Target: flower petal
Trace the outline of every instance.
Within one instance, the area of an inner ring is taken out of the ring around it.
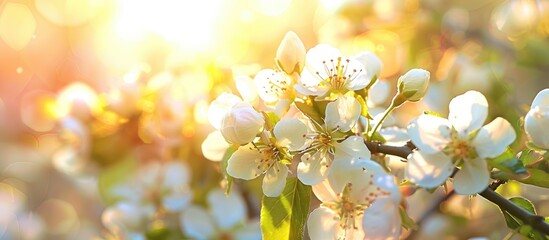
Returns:
[[[180,192],[175,192],[168,195],[163,196],[162,199],[162,204],[165,209],[170,212],[177,212],[182,210],[188,206],[192,199],[192,192],[193,191],[189,190],[188,191]]]
[[[163,187],[170,189],[174,189],[179,188],[189,183],[190,177],[190,173],[188,167],[183,163],[178,161],[174,161],[169,163],[164,166],[163,181]]]
[[[265,196],[270,197],[276,197],[280,195],[284,189],[286,182],[286,178],[288,174],[288,168],[286,165],[276,162],[272,167],[267,170],[263,179],[262,189]]]
[[[196,206],[191,206],[183,212],[180,217],[180,222],[182,230],[185,235],[194,239],[211,239],[215,235],[216,231],[214,221],[208,213],[203,208]]]
[[[359,118],[361,113],[361,107],[359,102],[355,98],[351,96],[343,95],[333,102],[327,104],[326,108],[325,117],[326,126],[331,130],[339,127],[340,131],[345,132],[349,131],[355,125]]]
[[[442,153],[427,154],[421,151],[416,151],[408,156],[408,163],[405,170],[405,177],[422,187],[429,188],[437,187],[444,183],[452,173],[454,169],[454,165],[452,163],[450,158]]]
[[[365,159],[369,159],[371,158],[371,154],[369,150],[364,142],[364,138],[363,137],[355,136],[350,136],[342,142],[338,144],[337,143],[335,147],[336,149],[336,157],[338,154],[338,152],[342,152],[348,155],[356,158]]]
[[[202,144],[201,147],[204,157],[212,161],[221,161],[225,153],[231,144],[227,143],[220,131],[216,130],[208,135]]]
[[[549,106],[549,88],[546,88],[539,92],[534,99],[531,105],[531,108],[540,107],[544,107]]]
[[[318,72],[318,76],[319,76],[323,79],[329,78],[326,68],[327,64],[331,64],[332,62],[336,62],[339,57],[341,57],[341,53],[338,49],[326,44],[319,44],[309,50],[306,55],[306,64],[307,70],[314,74]]]
[[[223,93],[214,100],[210,105],[208,109],[208,119],[210,123],[215,129],[219,129],[221,126],[222,119],[227,112],[236,104],[243,101],[239,97],[233,94],[229,93]]]
[[[408,134],[413,143],[422,151],[427,154],[432,154],[441,151],[450,141],[451,126],[450,122],[446,119],[426,114],[424,114],[414,120],[410,123],[408,127]]]
[[[239,223],[243,223],[246,218],[247,214],[245,203],[241,195],[236,189],[232,189],[228,197],[221,189],[214,189],[209,193],[207,198],[211,213],[211,214],[216,221],[218,225],[222,229],[230,229]]]
[[[359,61],[355,59],[349,58],[343,58],[342,62],[347,60],[347,64],[343,64],[343,72],[345,72],[347,79],[345,82],[345,87],[349,90],[359,90],[364,88],[370,83],[371,77],[369,79],[363,64]]]
[[[279,73],[272,69],[264,69],[257,73],[254,79],[259,95],[265,102],[270,103],[278,101],[288,87],[289,83],[289,80]]]
[[[258,163],[262,157],[262,155],[258,151],[253,148],[253,145],[249,144],[244,146],[239,147],[228,160],[227,171],[228,174],[233,177],[248,180],[255,178],[262,173],[261,169],[257,169]]]
[[[322,202],[332,202],[337,201],[338,197],[338,193],[334,192],[329,180],[327,179],[326,179],[320,183],[313,185],[312,186],[312,190],[316,197]]]
[[[480,128],[484,123],[486,119],[488,111],[488,103],[485,97],[482,93],[475,91],[469,91],[465,93],[456,97],[450,101],[449,108],[449,120],[453,126],[461,135],[465,135],[471,132]]]
[[[321,149],[313,154],[306,153],[301,157],[301,161],[298,165],[297,170],[297,176],[300,181],[304,184],[308,185],[312,185],[320,183],[324,179],[325,179],[328,172],[329,166],[327,166],[328,160],[324,158],[328,157],[328,153],[327,153]]]
[[[488,187],[490,177],[489,175],[489,171],[487,167],[487,163],[485,159],[477,158],[470,160],[465,160],[462,167],[456,174],[454,178],[454,187],[455,191],[459,194],[467,195],[471,195],[476,194],[482,191]]]
[[[502,118],[498,117],[488,124],[481,128],[473,141],[473,143],[480,158],[493,158],[498,156],[503,153],[508,146],[516,139],[516,134],[513,128],[510,123],[506,120]]]
[[[381,239],[399,239],[401,231],[401,219],[399,213],[398,205],[396,205],[388,199],[378,199],[369,207],[365,210],[362,222],[362,226],[364,230],[365,238],[363,239]]]
[[[391,86],[389,82],[389,81],[378,80],[371,88],[370,87],[372,93],[376,93],[368,96],[368,103],[369,103],[373,105],[378,106],[384,103],[385,103],[391,92]]]
[[[309,235],[311,239],[318,240],[330,240],[337,239],[337,233],[339,228],[339,224],[340,218],[337,213],[330,209],[322,206],[310,212],[307,222],[307,226]]]
[[[261,230],[259,221],[254,221],[250,223],[246,223],[246,224],[243,228],[239,229],[234,232],[234,239],[243,240],[261,240],[262,238]]]
[[[242,97],[245,102],[252,103],[252,104],[257,103],[258,99],[258,89],[256,85],[252,79],[248,76],[244,75],[240,75],[240,76],[235,77],[234,81],[237,89],[239,93]]]
[[[306,70],[302,72],[302,73],[299,80],[299,83],[294,85],[294,88],[300,93],[306,95],[321,96],[325,94],[329,89],[328,85],[321,83],[324,81],[319,76],[314,74],[314,73],[307,70]]]
[[[302,147],[305,142],[305,134],[307,134],[307,127],[304,123],[297,119],[293,118],[283,118],[275,125],[274,130],[274,134],[276,138],[279,145],[283,147],[287,147],[291,150],[297,150]]]

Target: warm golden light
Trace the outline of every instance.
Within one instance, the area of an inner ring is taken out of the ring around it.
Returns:
[[[8,2],[0,10],[0,38],[10,47],[15,50],[21,50],[30,42],[36,29],[36,22],[34,16],[27,6],[17,3]]]
[[[213,29],[218,12],[222,4],[220,0],[190,1],[166,0],[153,1],[141,0],[120,0],[117,7],[118,11],[115,21],[116,32],[121,39],[135,41],[140,40],[149,35],[157,35],[169,42],[181,48],[188,50],[203,50],[212,44],[213,36]]]

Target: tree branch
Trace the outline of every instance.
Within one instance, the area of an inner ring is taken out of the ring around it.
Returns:
[[[510,214],[519,219],[526,224],[531,226],[536,230],[549,236],[549,224],[546,223],[544,217],[537,215],[535,215],[516,205],[507,199],[496,193],[493,189],[498,188],[496,187],[503,183],[497,180],[483,191],[478,194],[498,206]],[[408,155],[410,155],[416,147],[410,142],[403,146],[394,146],[386,145],[376,142],[366,141],[365,143],[369,150],[374,154],[379,153],[397,156],[407,159]]]

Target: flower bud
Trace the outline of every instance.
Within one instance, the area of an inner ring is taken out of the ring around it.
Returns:
[[[243,102],[233,106],[222,119],[221,128],[221,132],[226,141],[233,144],[238,144],[242,145],[251,142],[261,130],[264,126],[265,122],[261,114],[255,111],[249,104]]]
[[[423,98],[426,93],[428,89],[429,84],[430,74],[428,71],[421,69],[412,69],[398,79],[398,90],[399,94],[403,96],[406,100],[414,102],[414,101],[418,101]]]
[[[537,146],[544,149],[549,149],[549,128],[546,127],[549,126],[549,89],[545,89],[538,93],[533,102],[530,110],[527,114],[525,118],[525,131],[529,138],[532,143]]]
[[[285,72],[290,75],[295,72],[300,72],[303,70],[305,63],[306,50],[303,43],[299,38],[295,32],[289,31],[285,36],[278,48],[276,55],[275,60],[278,66]]]

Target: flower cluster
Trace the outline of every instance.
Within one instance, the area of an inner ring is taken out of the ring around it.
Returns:
[[[302,185],[311,187],[313,194],[323,203],[308,215],[307,226],[311,239],[399,239],[404,222],[408,222],[403,198],[413,194],[412,188],[435,189],[448,181],[457,194],[476,195],[488,187],[492,170],[502,168],[495,159],[501,159],[517,137],[513,126],[505,118],[495,117],[489,124],[483,125],[489,115],[487,99],[481,92],[469,91],[450,100],[448,119],[429,111],[410,122],[407,129],[381,127],[392,111],[407,102],[417,102],[425,96],[429,88],[430,72],[423,69],[413,69],[400,76],[396,84],[397,91],[388,107],[381,113],[372,111],[372,106],[382,105],[390,88],[387,80],[378,80],[383,64],[374,54],[367,52],[360,53],[353,57],[344,55],[337,49],[323,43],[306,51],[296,34],[289,32],[281,43],[275,59],[279,69],[263,69],[253,76],[236,76],[237,81],[253,81],[254,90],[243,92],[239,89],[241,97],[231,93],[223,93],[211,103],[209,110],[210,122],[218,130],[210,134],[202,146],[204,155],[213,161],[224,161],[226,179],[233,178],[249,180],[262,176],[262,189],[265,197],[284,199],[287,178],[295,176]],[[543,127],[547,119],[547,90],[543,90],[535,99],[525,121],[526,132],[536,147],[548,149],[548,141]],[[387,165],[384,156],[377,153],[373,155],[368,147],[391,141],[407,142],[402,136],[409,138],[412,153],[407,157],[403,175],[397,175]],[[263,101],[247,101],[246,99],[260,99]]]

